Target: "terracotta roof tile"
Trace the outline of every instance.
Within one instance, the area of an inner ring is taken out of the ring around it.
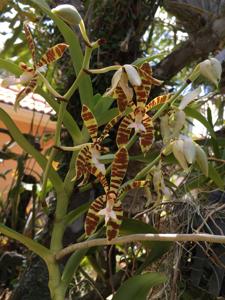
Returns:
[[[27,109],[33,111],[33,110],[37,112],[42,113],[53,115],[55,114],[55,112],[52,108],[41,95],[35,93],[31,93],[25,97],[20,103],[21,108]],[[0,83],[0,102],[12,105],[14,105],[16,97],[17,94],[20,89],[14,86],[11,86],[7,88],[1,87],[1,81]]]

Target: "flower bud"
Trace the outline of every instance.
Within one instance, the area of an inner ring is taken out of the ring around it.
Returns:
[[[181,111],[177,111],[174,116],[174,119],[172,131],[172,136],[170,137],[177,137],[177,134],[178,136],[185,123],[185,120],[186,116],[184,112],[185,111],[179,110]]]
[[[186,172],[188,168],[188,167],[186,159],[184,155],[184,149],[183,151],[184,141],[180,139],[178,140],[176,140],[173,144],[172,150],[175,157],[181,166]]]
[[[183,148],[185,157],[188,163],[191,164],[195,161],[196,153],[196,149],[195,144],[191,138],[189,137],[185,137],[184,140]]]
[[[169,119],[169,115],[167,114],[163,116],[160,119],[160,128],[161,134],[163,138],[163,142],[165,143],[169,140],[170,132]]]
[[[215,58],[211,58],[206,60],[205,60],[199,64],[200,70],[200,74],[203,76],[218,87],[219,82],[221,78],[222,71],[222,67],[220,62]]]
[[[165,155],[166,156],[172,153],[173,149],[173,147],[174,141],[166,145],[162,152],[164,156]]]
[[[202,148],[197,144],[195,142],[196,156],[196,161],[200,169],[205,176],[208,177],[208,160],[206,154]]]
[[[53,14],[57,15],[59,17],[69,24],[72,25],[79,25],[82,19],[76,8],[72,5],[66,4],[61,4],[63,5],[59,5],[51,10]]]

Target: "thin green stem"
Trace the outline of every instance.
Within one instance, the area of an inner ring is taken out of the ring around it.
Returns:
[[[53,96],[56,96],[54,97],[61,99],[59,98],[63,99],[63,96],[62,96],[53,88],[49,82],[41,73],[37,71],[37,73],[39,77],[42,81]]]
[[[90,68],[89,67],[90,60],[93,49],[93,48],[86,47],[85,52],[84,59],[82,67],[79,72],[76,79],[70,88],[63,97],[64,98],[69,101],[71,97],[79,86],[79,83],[82,77],[82,76],[86,74],[83,70],[86,69]]]
[[[48,163],[47,164],[43,175],[42,190],[40,199],[43,201],[45,197],[46,192],[47,182],[49,175],[49,171],[52,166],[52,162],[54,161],[55,156],[57,152],[56,148],[53,147],[51,150],[50,155],[48,159]],[[60,136],[61,128],[63,120],[64,114],[66,107],[67,103],[65,102],[61,102],[60,104],[58,116],[58,120],[57,121],[55,134],[54,138],[54,142],[56,146],[59,146],[60,144]],[[55,188],[54,184],[53,185]]]

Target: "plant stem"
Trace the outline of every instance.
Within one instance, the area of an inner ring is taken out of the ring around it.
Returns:
[[[54,253],[58,251],[62,248],[62,238],[64,233],[65,227],[64,218],[67,212],[69,197],[71,193],[73,188],[74,182],[68,181],[74,171],[74,165],[70,163],[70,167],[64,183],[64,189],[57,193],[57,199],[55,215],[55,220],[52,235],[50,248]],[[83,68],[89,68],[90,58],[94,47],[92,48],[86,47],[85,52],[83,63],[82,67],[76,79],[66,94],[62,97],[68,101],[69,101],[71,97],[79,86],[80,80],[84,74]],[[55,139],[56,146],[59,146],[60,140],[60,131],[62,123],[64,111],[66,110],[67,102],[61,102],[60,105],[61,105],[57,122],[56,134]],[[50,159],[54,159],[54,155],[52,155]],[[73,160],[74,161],[75,157]]]
[[[196,242],[201,242],[218,243],[225,244],[225,236],[209,234],[202,233],[194,234],[180,234],[172,233],[154,234],[148,233],[150,234],[133,234],[116,238],[110,241],[105,238],[101,238],[92,240],[89,240],[71,245],[65,248],[58,252],[55,256],[56,260],[60,260],[65,256],[77,250],[89,248],[99,246],[122,244],[134,242],[148,241],[177,242],[185,242],[189,241]]]

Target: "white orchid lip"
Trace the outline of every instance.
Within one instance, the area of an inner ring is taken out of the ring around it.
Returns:
[[[128,128],[133,128],[135,129],[135,133],[144,132],[146,132],[146,128],[145,127],[142,123],[138,122],[134,122],[130,124],[129,123]]]
[[[130,85],[137,86],[141,86],[142,82],[140,77],[135,67],[131,65],[127,64],[126,65],[125,63],[124,68],[127,74],[129,82],[132,84]]]
[[[99,171],[100,169],[100,171],[104,176],[106,173],[105,165],[99,161],[100,156],[100,152],[99,151],[95,149],[91,149],[92,157],[92,161],[91,159],[92,164],[94,164]]]
[[[113,220],[117,221],[117,217],[115,211],[114,211],[110,202],[107,202],[106,207],[98,212],[98,215],[101,215],[105,217],[105,224],[107,224],[110,219],[115,219]]]

